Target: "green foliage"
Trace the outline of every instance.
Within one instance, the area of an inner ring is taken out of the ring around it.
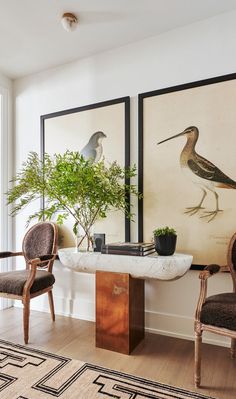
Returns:
[[[13,188],[8,191],[8,203],[13,205],[12,215],[16,215],[20,210],[33,201],[44,195],[45,201],[45,208],[29,216],[28,223],[35,218],[39,220],[49,220],[55,217],[58,224],[63,224],[70,214],[74,220],[73,232],[77,234],[79,224],[84,229],[86,236],[90,228],[97,219],[106,217],[108,212],[112,209],[123,211],[130,219],[132,216],[128,207],[127,198],[130,194],[140,197],[134,185],[130,184],[125,184],[125,179],[128,179],[136,175],[136,168],[134,167],[127,169],[122,168],[115,162],[107,166],[103,160],[96,164],[86,159],[78,152],[67,151],[63,154],[56,154],[52,156],[45,154],[43,162],[39,157],[37,153],[31,152],[23,165],[20,171],[13,180],[14,184]]]
[[[154,236],[158,236],[171,235],[176,235],[176,232],[174,228],[171,228],[167,226],[163,228],[158,228],[153,231]]]

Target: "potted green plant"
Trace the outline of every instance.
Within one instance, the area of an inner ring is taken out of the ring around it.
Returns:
[[[162,228],[158,228],[153,231],[154,237],[155,248],[156,252],[160,255],[168,256],[173,254],[175,252],[176,244],[177,237],[175,229],[167,226]]]
[[[16,215],[20,210],[33,201],[43,196],[45,200],[43,208],[30,215],[28,219],[28,223],[35,218],[39,220],[49,220],[55,217],[58,224],[62,224],[69,216],[73,218],[73,231],[76,237],[80,225],[84,233],[78,245],[80,245],[86,237],[88,250],[91,243],[91,228],[97,219],[106,217],[108,213],[111,209],[122,210],[129,219],[132,215],[127,200],[127,196],[131,194],[139,196],[135,185],[125,183],[126,179],[135,176],[136,172],[135,166],[128,169],[122,168],[115,162],[107,165],[103,159],[98,163],[94,163],[90,160],[86,160],[79,152],[67,151],[63,154],[45,155],[42,161],[36,152],[31,152],[14,179],[13,178],[14,186],[7,193],[9,204],[13,204],[12,215]]]

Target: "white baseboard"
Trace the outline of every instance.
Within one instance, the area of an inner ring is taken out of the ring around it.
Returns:
[[[194,319],[186,316],[174,314],[164,313],[147,310],[145,312],[145,331],[157,334],[194,341]],[[95,302],[82,299],[76,299],[64,298],[54,295],[54,300],[55,312],[56,314],[88,321],[95,321]],[[213,334],[203,333],[203,342],[210,344],[228,347],[230,346],[230,339]],[[49,312],[47,296],[42,296],[31,301],[31,309],[44,312]],[[18,307],[22,307],[21,302],[16,301],[14,306]]]
[[[159,312],[155,312],[146,310],[145,313],[145,330],[153,333],[194,341],[194,318],[176,314],[163,313]],[[228,347],[230,346],[230,339],[215,334],[205,333],[203,335],[203,342],[210,344]]]
[[[62,298],[54,295],[54,306],[56,315],[61,315],[78,319],[89,321],[95,321],[95,306],[94,302],[91,302],[87,300],[79,299]],[[46,295],[33,299],[32,301],[31,299],[30,308],[33,310],[44,312],[49,312],[48,300]],[[14,306],[22,308],[22,305],[20,301],[15,301]]]

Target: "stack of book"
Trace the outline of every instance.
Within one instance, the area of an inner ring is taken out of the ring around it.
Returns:
[[[154,243],[136,243],[126,242],[123,242],[119,243],[114,243],[106,244],[102,245],[101,252],[103,254],[114,254],[121,255],[140,256],[146,256],[151,254],[155,252],[155,250]]]

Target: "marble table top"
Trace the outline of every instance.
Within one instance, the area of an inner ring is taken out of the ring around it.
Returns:
[[[151,255],[143,257],[139,256],[134,256],[103,254],[96,252],[78,252],[73,248],[64,248],[58,250],[58,255],[60,260],[63,265],[77,272],[94,273],[98,270],[113,272],[128,273],[135,278],[166,280],[174,280],[181,277],[190,269],[193,257],[189,255],[177,253],[171,256],[160,256],[155,253]]]

